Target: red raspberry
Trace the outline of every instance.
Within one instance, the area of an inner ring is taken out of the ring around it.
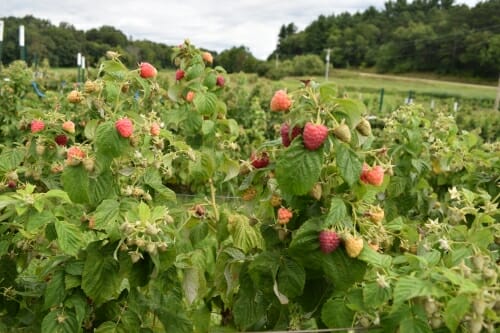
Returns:
[[[304,146],[309,150],[315,150],[319,148],[328,137],[328,129],[325,125],[319,124],[315,124],[308,122],[305,126],[303,132],[303,138]]]
[[[140,70],[140,76],[143,78],[153,78],[157,75],[157,71],[156,68],[149,63],[145,62],[143,62],[139,64]]]
[[[323,230],[319,232],[319,237],[320,247],[321,251],[326,254],[330,253],[337,249],[340,243],[340,238],[335,231],[331,230]]]
[[[225,83],[225,80],[223,76],[219,75],[218,77],[217,75],[216,81],[216,85],[220,87],[223,87]]]
[[[297,126],[294,127],[291,134],[290,133],[290,125],[287,123],[283,123],[281,126],[280,132],[282,140],[283,145],[286,147],[290,145],[292,140],[296,137],[301,134],[302,130],[303,129]]]
[[[257,154],[254,152],[253,151],[250,158],[252,166],[253,166],[258,169],[266,167],[269,163],[269,157],[267,153],[265,152],[264,152]]]
[[[178,69],[175,74],[176,80],[178,81],[184,78],[185,74],[185,71],[181,69]]]
[[[62,134],[61,135],[57,135],[55,138],[55,142],[59,145],[62,146],[66,146],[68,139],[66,135]]]
[[[156,123],[152,123],[150,129],[150,134],[153,136],[158,136],[160,133],[160,126],[159,124],[155,122]]]
[[[45,127],[45,125],[43,121],[41,120],[33,120],[31,123],[31,131],[32,133],[36,133],[42,131]]]
[[[371,168],[365,163],[364,162],[360,178],[362,182],[376,186],[380,186],[383,182],[384,178],[384,172],[383,168],[379,165],[377,165],[372,168]]]
[[[286,208],[282,207],[280,209],[279,207],[277,214],[278,218],[277,219],[278,224],[282,224],[283,225],[288,223],[289,221],[293,216],[293,215],[292,211]]]
[[[271,111],[279,112],[282,111],[288,111],[292,104],[292,102],[290,98],[287,94],[285,90],[279,90],[277,91],[276,91],[270,102],[270,107]]]
[[[68,164],[73,165],[78,164],[86,155],[80,148],[73,146],[74,147],[70,147],[67,152],[67,158]]]
[[[131,120],[127,118],[123,118],[118,120],[115,122],[115,127],[121,136],[125,138],[129,138],[132,135],[133,131],[133,124]]]
[[[72,134],[75,133],[75,124],[71,121],[65,121],[62,125],[62,129],[67,132]]]

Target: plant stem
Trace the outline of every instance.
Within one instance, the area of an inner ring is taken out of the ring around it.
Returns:
[[[219,220],[219,213],[217,205],[215,199],[215,191],[216,193],[215,187],[214,187],[212,178],[209,179],[211,198],[211,202],[214,212],[215,221],[218,222]]]

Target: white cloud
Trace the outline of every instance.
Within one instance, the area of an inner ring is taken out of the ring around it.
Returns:
[[[188,38],[197,46],[220,52],[233,46],[247,46],[257,58],[264,59],[275,49],[279,30],[282,24],[294,23],[301,30],[322,14],[327,16],[347,11],[352,12],[361,11],[371,6],[381,9],[384,5],[385,0],[353,0],[341,3],[329,0],[294,0],[284,1],[250,0],[236,1],[232,0],[206,1],[199,0],[161,1],[150,0],[134,1],[125,0],[117,1],[73,0],[69,1],[53,0],[18,0],[14,1],[0,0],[0,16],[19,16],[32,15],[41,19],[47,19],[56,25],[62,22],[70,23],[78,29],[87,30],[105,25],[113,26],[134,39],[146,39],[171,45],[176,45]],[[473,7],[478,0],[456,1]]]

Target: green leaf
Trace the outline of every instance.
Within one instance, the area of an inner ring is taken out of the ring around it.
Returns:
[[[337,84],[330,82],[325,82],[321,84],[320,83],[319,90],[321,102],[329,103],[332,102],[336,101],[337,91],[338,91]]]
[[[200,93],[196,93],[193,102],[197,110],[203,115],[211,115],[215,113],[217,104],[217,97],[215,94],[211,93],[204,93],[198,92]]]
[[[362,101],[358,100],[343,98],[338,98],[331,101],[338,105],[335,110],[334,114],[339,117],[345,119],[350,128],[354,128],[354,126],[358,124],[361,118],[361,115],[366,113],[366,107]]]
[[[414,276],[402,276],[396,283],[394,290],[394,308],[398,308],[405,302],[416,297],[425,296],[441,296],[442,292],[438,292],[438,290],[433,286],[431,282],[422,279]]]
[[[224,182],[226,182],[238,176],[239,175],[240,167],[238,162],[231,159],[225,155],[224,154],[224,159],[221,165],[220,166],[220,170],[226,175],[223,181]]]
[[[177,311],[170,311],[162,309],[158,309],[157,314],[158,318],[163,325],[166,332],[191,333],[193,332],[193,325],[191,321],[187,317],[184,313]]]
[[[347,208],[343,200],[339,198],[335,197],[331,201],[329,211],[325,219],[325,223],[324,227],[328,227],[336,225],[346,225],[342,222],[347,216]]]
[[[98,126],[96,131],[94,140],[97,152],[101,154],[106,155],[113,157],[117,157],[121,155],[130,145],[129,140],[120,136],[113,122],[108,121],[103,123]]]
[[[94,215],[95,220],[95,224],[94,229],[99,230],[104,230],[109,233],[116,228],[116,224],[119,218],[120,210],[120,203],[113,199],[109,199],[103,201],[96,209]]]
[[[302,265],[292,259],[288,257],[281,258],[281,260],[277,276],[276,278],[279,291],[285,295],[289,298],[292,298],[301,295],[303,291],[305,283],[306,273]]]
[[[172,84],[174,85],[170,85],[170,86],[167,93],[169,98],[174,102],[178,102],[178,101],[181,97],[182,92],[183,88],[181,85],[177,84]]]
[[[76,257],[79,251],[85,244],[83,240],[84,238],[82,233],[77,226],[69,222],[62,220],[55,220],[55,228],[57,235],[57,242],[61,250],[65,253]]]
[[[87,257],[85,261],[82,279],[82,288],[87,295],[95,302],[97,306],[105,302],[115,298],[121,293],[121,280],[119,274],[119,264],[113,257],[114,248],[115,244],[111,244],[101,248],[100,242],[96,242],[89,245],[88,250]]]
[[[148,168],[144,173],[144,183],[152,188],[161,195],[164,199],[168,201],[175,202],[176,200],[176,196],[175,192],[170,189],[164,185],[163,185],[161,176],[159,170],[152,168]]]
[[[331,298],[323,305],[321,313],[321,319],[325,325],[329,328],[344,328],[351,327],[352,325],[354,315],[354,311],[353,311],[346,307],[346,301],[340,298]]]
[[[261,234],[255,228],[250,225],[248,217],[238,214],[233,214],[228,217],[228,227],[229,231],[233,238],[233,246],[242,250],[246,253],[255,248],[262,249],[263,247],[263,240]]]
[[[289,246],[289,252],[293,254],[299,258],[305,254],[310,253],[319,249],[319,240],[318,242],[319,232],[323,229],[322,225],[322,221],[319,219],[312,219],[303,223],[298,230],[294,232],[292,240]]]
[[[340,173],[343,179],[351,186],[357,182],[361,173],[362,167],[362,161],[352,149],[350,149],[348,145],[344,143],[339,142],[335,144],[336,148],[336,162]]]
[[[4,172],[8,172],[16,169],[21,163],[24,158],[24,153],[22,150],[18,149],[5,149],[0,155],[0,171]]]
[[[64,270],[59,269],[53,273],[45,289],[44,296],[44,309],[48,309],[54,306],[58,306],[64,300],[65,296],[65,279]]]
[[[427,318],[420,316],[412,315],[406,317],[401,320],[400,325],[400,332],[411,333],[430,333],[433,331],[432,330],[429,325]]]
[[[323,255],[323,264],[322,266],[326,276],[332,280],[334,287],[338,290],[346,290],[357,282],[362,281],[366,268],[366,264],[362,261],[350,257],[345,253],[344,249],[339,247],[337,250],[327,255]]]
[[[195,64],[191,66],[186,70],[186,75],[185,77],[187,81],[190,81],[202,75],[204,70],[204,66],[201,64]]]
[[[368,246],[364,246],[363,250],[359,256],[356,259],[361,260],[373,266],[387,269],[391,267],[392,261],[392,257],[389,255],[385,255],[377,252],[372,249]]]
[[[85,138],[89,140],[93,140],[95,136],[96,131],[99,124],[99,120],[97,119],[92,119],[88,121],[87,120],[84,130],[84,134]]]
[[[89,203],[90,199],[89,192],[89,179],[87,171],[83,168],[83,165],[65,167],[61,178],[62,180],[64,190],[68,193],[69,196],[74,203],[80,203],[84,204]]]
[[[55,310],[48,313],[43,319],[41,327],[41,332],[62,333],[70,333],[79,332],[79,326],[77,321],[74,315],[71,311],[63,311]]]
[[[45,210],[39,213],[34,213],[29,216],[26,225],[26,231],[31,233],[35,233],[42,227],[56,220],[56,218],[50,210]]]
[[[383,288],[379,286],[375,281],[371,283],[366,283],[363,289],[363,300],[365,305],[374,309],[375,309],[382,305],[390,299],[391,295],[391,288]]]
[[[312,188],[319,178],[323,160],[323,147],[314,151],[309,151],[304,148],[301,140],[294,140],[292,143],[277,160],[275,174],[276,172],[276,178],[282,191],[296,195],[303,195],[308,193]]]
[[[116,194],[116,185],[114,181],[115,179],[111,169],[107,169],[101,173],[98,177],[94,178],[95,177],[89,178],[89,189],[91,201],[92,204],[95,205],[99,204],[103,200],[112,197]]]
[[[201,182],[206,181],[213,177],[213,175],[215,172],[215,163],[213,154],[211,154],[202,151],[196,158],[196,161],[192,163],[191,168],[191,177],[197,181]]]
[[[452,333],[456,331],[460,323],[464,317],[467,313],[470,307],[470,299],[465,295],[459,295],[449,300],[444,310],[443,317],[445,323],[448,328]]]
[[[50,190],[43,195],[43,197],[47,199],[50,198],[54,198],[59,199],[66,203],[72,202],[71,201],[68,195],[65,191],[56,189],[51,189],[53,190]]]

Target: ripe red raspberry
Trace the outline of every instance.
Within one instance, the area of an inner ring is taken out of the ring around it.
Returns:
[[[62,125],[62,129],[67,132],[72,134],[75,133],[75,124],[71,121],[65,121]]]
[[[340,243],[340,238],[336,232],[332,230],[324,230],[320,231],[319,236],[320,248],[323,253],[327,254],[332,252],[336,250],[338,247]]]
[[[175,74],[176,81],[178,81],[184,78],[185,74],[185,71],[181,69],[178,69]]]
[[[376,186],[380,186],[383,182],[384,178],[384,172],[383,168],[379,165],[377,165],[372,168],[371,168],[365,163],[364,162],[360,178],[362,182]]]
[[[285,225],[283,224],[288,224],[289,220],[293,217],[293,212],[286,208],[282,207],[278,209],[277,216],[278,216],[277,220],[278,224]]]
[[[290,98],[287,94],[285,90],[279,90],[277,91],[276,91],[270,102],[270,107],[271,111],[279,112],[282,111],[288,111],[292,104],[292,102]]]
[[[143,78],[153,78],[157,75],[157,71],[156,68],[149,63],[145,62],[143,62],[139,64],[140,70],[140,76]]]
[[[219,75],[218,77],[217,75],[216,81],[216,85],[220,87],[223,87],[225,83],[225,80],[223,76]]]
[[[80,163],[82,159],[84,159],[86,155],[80,148],[73,146],[74,147],[70,147],[67,152],[67,161],[69,165],[76,165]]]
[[[31,131],[32,133],[36,133],[42,131],[45,127],[45,125],[43,121],[41,120],[33,120],[31,123]]]
[[[325,125],[319,124],[315,124],[308,122],[305,126],[303,132],[303,138],[304,146],[309,150],[315,150],[319,148],[328,137],[328,129]]]
[[[160,133],[160,125],[157,123],[155,122],[151,124],[150,130],[150,134],[153,136],[158,136]]]
[[[55,141],[58,145],[62,146],[66,146],[68,139],[66,135],[62,134],[55,136]]]
[[[195,96],[195,93],[193,91],[189,91],[186,95],[186,101],[188,102],[192,102]]]
[[[119,133],[123,138],[129,138],[132,134],[134,129],[133,128],[133,124],[131,120],[127,118],[123,118],[118,120],[115,122],[115,127]]]
[[[253,151],[250,158],[252,166],[258,169],[266,167],[269,163],[269,157],[267,153],[266,152],[262,152],[258,154],[257,154],[254,152]]]
[[[293,128],[291,134],[290,131],[290,126],[288,123],[284,123],[281,125],[280,132],[281,136],[283,145],[286,147],[290,145],[292,140],[296,137],[301,134],[302,130],[303,129],[297,126]]]

